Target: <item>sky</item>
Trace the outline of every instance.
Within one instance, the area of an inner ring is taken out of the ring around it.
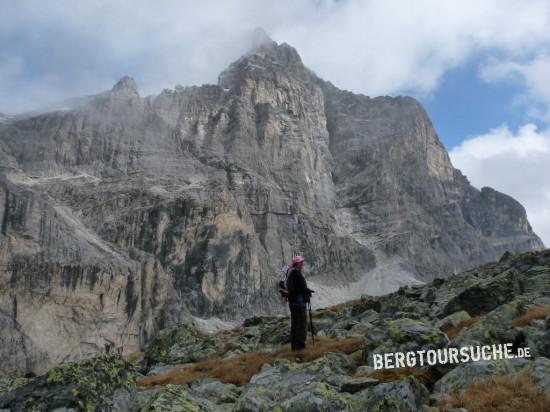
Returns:
[[[25,0],[0,0],[0,113],[15,113],[44,107],[71,97],[92,94],[108,89],[123,75],[135,77],[142,95],[158,94],[163,88],[216,82],[218,74],[248,49],[252,30],[261,26],[276,42],[285,42],[295,47],[308,67],[340,88],[368,95],[413,95],[423,104],[453,162],[476,187],[490,186],[514,197],[524,205],[535,232],[550,246],[550,66],[550,0],[410,0],[203,0],[199,2],[182,0],[91,0],[46,2]]]

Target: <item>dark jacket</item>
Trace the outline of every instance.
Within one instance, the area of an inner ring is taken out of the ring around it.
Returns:
[[[299,268],[293,268],[290,272],[287,278],[287,287],[289,295],[289,304],[305,304],[309,300],[310,294],[310,290],[308,289],[306,281],[304,277]]]

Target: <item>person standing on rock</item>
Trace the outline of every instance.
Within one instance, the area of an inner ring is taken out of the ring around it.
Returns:
[[[307,324],[306,306],[309,301],[312,291],[308,289],[306,281],[302,273],[302,269],[305,259],[301,256],[294,256],[290,267],[290,271],[287,278],[288,299],[291,315],[291,349],[296,352],[305,348]]]

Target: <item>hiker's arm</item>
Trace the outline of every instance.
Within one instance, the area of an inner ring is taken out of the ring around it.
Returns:
[[[305,296],[307,295],[309,290],[304,276],[301,274],[299,275],[297,280],[298,282],[298,287],[301,293]]]
[[[291,271],[288,276],[286,283],[288,292],[292,294],[296,292],[295,288],[294,275],[292,271]]]

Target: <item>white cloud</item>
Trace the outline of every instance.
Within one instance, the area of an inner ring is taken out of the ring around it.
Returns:
[[[430,93],[436,89],[443,74],[479,52],[494,52],[514,58],[531,54],[550,40],[550,3],[544,0],[517,1],[509,0],[457,0],[453,1],[425,0],[406,2],[399,0],[282,0],[278,1],[238,0],[183,1],[179,0],[140,1],[136,0],[117,1],[95,0],[72,2],[50,2],[46,8],[40,1],[4,2],[0,16],[0,44],[4,66],[13,66],[14,62],[23,62],[24,69],[0,79],[0,111],[18,111],[63,97],[95,92],[109,87],[124,74],[134,75],[144,93],[158,93],[162,88],[182,84],[214,83],[218,73],[246,49],[245,33],[258,26],[264,27],[276,40],[294,45],[302,55],[306,64],[323,77],[341,87],[370,95],[404,93]]]
[[[525,90],[515,98],[516,103],[526,107],[528,116],[532,118],[545,121],[546,123],[550,123],[550,52],[547,50],[542,50],[535,57],[527,61],[520,61],[496,59],[490,59],[483,64],[480,68],[480,75],[481,79],[489,83],[497,83],[502,82],[515,83],[521,83]]]
[[[454,166],[461,170],[475,187],[489,186],[504,193],[511,195],[525,207],[530,222],[534,230],[541,238],[546,245],[550,245],[550,130],[538,131],[536,125],[528,123],[514,132],[504,125],[492,130],[485,134],[468,138],[459,145],[451,150],[450,155]]]

